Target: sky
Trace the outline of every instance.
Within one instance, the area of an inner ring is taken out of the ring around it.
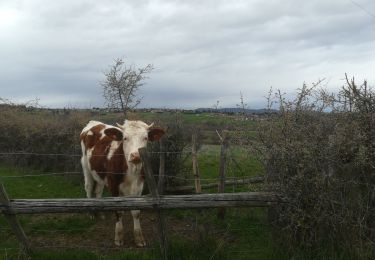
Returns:
[[[55,108],[60,107],[85,108],[106,106],[101,83],[105,72],[116,58],[123,58],[127,64],[142,67],[152,63],[155,68],[138,93],[143,98],[140,107],[185,108],[211,107],[219,101],[219,107],[233,107],[240,103],[240,91],[249,108],[264,108],[266,103],[265,97],[270,87],[292,94],[305,83],[310,84],[324,78],[324,86],[329,90],[335,91],[343,85],[345,73],[356,78],[359,83],[366,79],[371,87],[375,82],[375,0],[318,0],[310,1],[288,0],[237,0],[173,0],[148,1],[144,0],[125,1],[121,0],[96,1],[72,0],[57,1],[37,0],[0,0],[0,97],[20,103],[38,98],[41,106]]]

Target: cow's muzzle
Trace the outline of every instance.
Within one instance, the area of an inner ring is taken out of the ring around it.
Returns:
[[[141,162],[140,156],[138,152],[134,152],[130,154],[130,162],[135,163],[133,164],[137,164]]]

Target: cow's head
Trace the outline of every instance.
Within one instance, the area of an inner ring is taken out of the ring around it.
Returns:
[[[125,120],[124,125],[117,124],[118,128],[113,127],[109,128],[104,131],[107,136],[114,140],[119,141],[123,141],[123,146],[125,157],[128,162],[136,164],[140,163],[140,156],[137,149],[141,148],[146,147],[148,141],[155,141],[160,139],[165,133],[163,129],[159,128],[153,127],[153,124],[149,125],[141,121],[135,121]]]

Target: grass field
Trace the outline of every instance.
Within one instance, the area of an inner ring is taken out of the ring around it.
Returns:
[[[217,220],[215,209],[207,210],[172,210],[167,212],[167,223],[170,246],[169,255],[170,259],[279,259],[283,255],[272,243],[269,228],[266,221],[267,209],[258,209],[241,208],[227,210],[225,221]],[[155,217],[152,212],[143,211],[141,216],[142,226],[150,247],[143,249],[137,249],[134,244],[130,228],[126,228],[126,249],[122,250],[114,248],[113,241],[114,218],[113,214],[107,214],[106,220],[98,219],[92,220],[85,214],[66,214],[24,215],[19,217],[21,223],[32,243],[37,248],[33,253],[33,259],[154,259],[160,258],[156,236],[154,231],[155,223]],[[36,173],[23,168],[11,168],[3,166],[0,170],[0,180],[4,185],[11,198],[56,198],[85,197],[81,176],[48,176],[16,177],[26,174],[32,175]],[[262,167],[243,150],[237,147],[232,147],[229,152],[229,157],[235,158],[241,165],[235,165],[231,160],[228,169],[228,177],[234,176],[238,177],[256,175],[262,172]],[[204,145],[199,152],[199,162],[201,173],[203,179],[214,179],[218,176],[220,145]],[[11,233],[5,219],[0,217],[0,253],[3,259],[18,259],[20,252],[17,242]],[[228,187],[228,193],[244,189],[236,187]],[[132,221],[128,213],[125,222],[132,226]],[[245,190],[257,189],[249,186]],[[205,192],[216,192],[216,188]]]

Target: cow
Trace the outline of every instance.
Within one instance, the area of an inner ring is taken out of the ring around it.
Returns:
[[[125,120],[123,125],[117,124],[117,126],[108,125],[98,121],[90,121],[83,129],[80,135],[82,154],[81,163],[84,176],[86,194],[88,198],[101,198],[103,192],[104,186],[107,186],[112,196],[140,196],[142,192],[144,183],[144,176],[140,156],[137,149],[147,146],[147,142],[159,140],[165,133],[163,129],[154,127],[141,121],[135,121]],[[131,210],[134,224],[134,239],[137,246],[142,247],[146,245],[142,232],[140,224],[140,210]],[[123,232],[122,213],[116,212],[117,221],[115,225],[115,244],[119,246],[123,245]]]

